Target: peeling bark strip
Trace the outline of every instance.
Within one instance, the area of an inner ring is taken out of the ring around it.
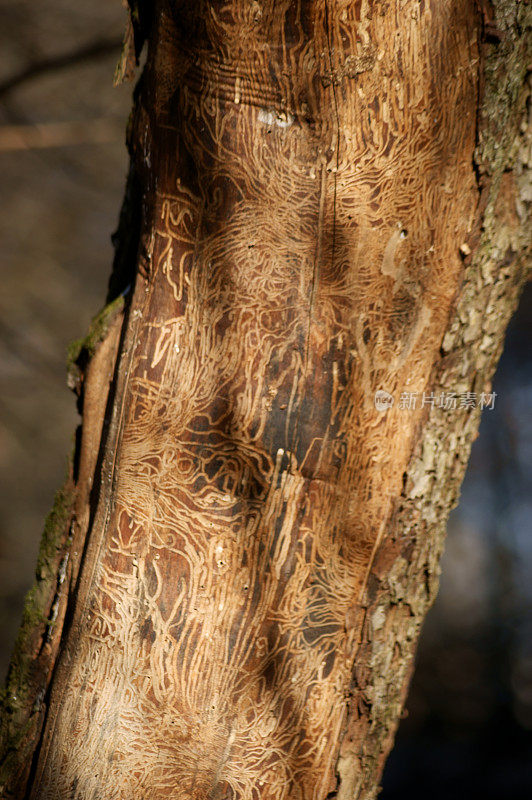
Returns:
[[[147,58],[130,134],[134,182],[142,187],[142,225],[135,286],[125,319],[115,315],[84,376],[84,422],[66,592],[53,636],[59,656],[44,703],[25,745],[34,762],[9,767],[5,796],[38,799],[309,800],[373,798],[405,696],[418,629],[435,592],[445,519],[456,497],[478,421],[477,410],[375,408],[375,391],[486,391],[501,348],[502,337],[524,277],[524,219],[511,212],[517,195],[524,215],[526,191],[500,177],[508,167],[523,176],[527,159],[513,147],[523,108],[525,4],[500,0],[490,28],[504,34],[499,44],[482,44],[485,21],[474,0],[368,2],[364,0],[243,0],[190,2],[155,2]],[[144,36],[135,20],[135,42]]]

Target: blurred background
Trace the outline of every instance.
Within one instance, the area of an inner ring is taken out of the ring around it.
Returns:
[[[132,84],[113,88],[113,78],[126,18],[119,0],[92,0],[91,4],[59,0],[0,2],[0,447],[0,672],[5,675],[26,592],[31,584],[43,520],[62,481],[77,421],[74,398],[66,386],[65,360],[68,342],[84,334],[91,318],[103,304],[112,261],[111,234],[116,226],[128,166],[123,134],[131,102]],[[475,444],[459,508],[452,514],[439,597],[427,620],[418,653],[416,672],[396,746],[383,775],[383,800],[457,800],[518,800],[532,796],[532,455],[532,379],[530,326],[532,302],[530,286],[513,321],[495,383],[496,409],[484,412],[480,436]]]

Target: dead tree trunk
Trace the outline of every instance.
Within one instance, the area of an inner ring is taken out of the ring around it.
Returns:
[[[419,627],[435,594],[445,522],[456,497],[506,328],[524,279],[526,176],[526,3],[513,0],[426,0],[257,0],[158,0],[152,3],[132,2],[136,48],[147,38],[148,54],[130,125],[131,172],[119,234],[111,303],[73,355],[84,418],[71,476],[51,520],[6,689],[3,735],[3,796],[44,800],[239,798],[320,800],[374,797],[405,696]]]

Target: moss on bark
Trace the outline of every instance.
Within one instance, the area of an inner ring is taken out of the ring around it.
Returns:
[[[69,531],[74,498],[74,491],[70,474],[64,485],[56,494],[53,506],[46,520],[39,550],[34,582],[26,596],[21,624],[15,645],[5,685],[0,696],[1,717],[0,736],[0,751],[2,758],[0,765],[0,788],[6,792],[6,781],[11,780],[22,764],[21,753],[30,755],[34,746],[34,738],[40,726],[42,705],[46,692],[49,675],[43,664],[43,650],[51,620],[50,615],[57,590],[60,567],[68,547]]]

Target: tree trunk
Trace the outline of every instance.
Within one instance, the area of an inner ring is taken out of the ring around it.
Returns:
[[[514,0],[391,0],[260,0],[159,0],[132,3],[135,47],[148,40],[148,55],[128,133],[132,164],[121,222],[110,304],[72,354],[83,417],[70,479],[50,520],[4,697],[3,796],[47,800],[114,798],[351,800],[374,797],[403,705],[420,625],[435,595],[445,522],[456,498],[505,331],[525,276],[527,185],[526,83],[527,4]]]

